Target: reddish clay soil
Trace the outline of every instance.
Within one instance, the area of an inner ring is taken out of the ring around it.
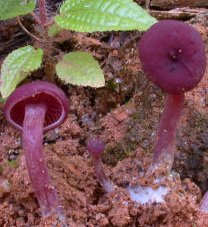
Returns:
[[[86,51],[94,55],[99,62],[105,74],[106,86],[102,88],[97,89],[66,85],[56,79],[56,83],[62,87],[69,97],[70,103],[70,111],[68,117],[62,126],[44,135],[43,144],[46,159],[54,185],[63,203],[68,226],[73,227],[173,227],[179,226],[188,227],[208,227],[208,214],[199,213],[199,204],[203,195],[208,189],[208,82],[208,68],[203,79],[196,89],[187,93],[182,117],[177,133],[177,149],[173,169],[174,173],[172,178],[161,183],[170,187],[170,192],[164,198],[164,203],[155,202],[143,205],[131,200],[129,192],[124,188],[129,185],[139,184],[143,186],[150,186],[157,188],[154,176],[148,175],[140,176],[141,171],[146,173],[151,161],[153,148],[158,122],[164,106],[165,94],[147,80],[142,71],[137,49],[137,43],[139,39],[138,31],[131,32],[77,33],[68,32],[70,39],[66,38],[66,32],[61,34],[55,39],[54,44],[65,51],[77,50]],[[0,153],[0,226],[7,227],[63,226],[53,215],[43,219],[28,176],[22,145],[21,133],[8,125],[3,115],[3,109],[4,103],[0,103]],[[106,194],[98,182],[94,170],[92,158],[86,149],[86,142],[94,136],[99,136],[106,142],[106,151],[102,156],[105,171],[112,181],[117,186],[111,194]],[[2,35],[0,44],[5,44],[6,48],[1,49],[1,62],[8,52],[32,41],[25,35],[15,43],[7,41],[5,37],[12,39],[14,34],[24,33],[13,20],[0,24],[0,30]],[[193,9],[196,15],[186,21],[201,33],[208,54],[208,9]],[[31,81],[36,73],[41,79],[41,70],[34,72],[25,82]],[[163,13],[157,12],[160,18]]]

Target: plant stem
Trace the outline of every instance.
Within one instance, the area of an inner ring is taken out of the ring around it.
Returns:
[[[56,212],[60,218],[63,214],[63,209],[61,203],[55,190],[52,184],[48,169],[45,162],[42,147],[43,126],[46,110],[46,106],[42,104],[28,104],[25,109],[25,116],[23,124],[23,145],[26,161],[28,171],[30,179],[41,209],[43,216],[49,216],[52,212]]]
[[[95,170],[97,177],[98,180],[101,185],[107,193],[111,193],[113,190],[113,186],[108,176],[104,173],[101,157],[100,155],[93,155],[93,160],[95,168]]]
[[[175,148],[176,131],[178,123],[179,122],[183,107],[184,101],[184,93],[180,93],[182,94],[167,94],[166,102],[164,111],[163,112],[160,120],[156,138],[155,146],[153,152],[153,158],[150,169],[151,171],[164,166],[167,171],[170,171],[172,167],[176,146]]]
[[[44,26],[47,24],[47,16],[46,5],[45,0],[39,0],[39,5],[40,17],[41,25]]]

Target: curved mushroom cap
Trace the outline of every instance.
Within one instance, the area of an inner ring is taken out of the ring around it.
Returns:
[[[91,139],[90,139],[87,144],[87,148],[89,152],[93,155],[100,155],[104,152],[105,148],[105,144],[102,139],[96,137]]]
[[[33,104],[44,103],[47,108],[45,116],[45,120],[43,128],[43,132],[46,132],[59,126],[65,119],[68,113],[69,109],[69,102],[67,97],[63,91],[55,85],[51,83],[42,81],[39,81],[26,84],[17,88],[8,98],[4,108],[4,113],[7,120],[10,123],[16,128],[22,131],[23,129],[23,124],[25,113],[25,105],[33,103]]]
[[[151,27],[143,36],[139,44],[139,55],[142,63],[143,69],[148,78],[165,92],[170,93],[178,93],[185,92],[194,88],[199,82],[205,73],[206,63],[206,57],[205,46],[199,32],[184,22],[173,20],[162,20]]]

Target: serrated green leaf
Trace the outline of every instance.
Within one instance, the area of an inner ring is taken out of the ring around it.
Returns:
[[[60,9],[60,15],[56,16],[55,19],[56,23],[63,28],[81,32],[107,31],[112,30],[132,30],[137,29],[143,31],[147,30],[152,25],[158,21],[147,13],[147,12],[132,0],[66,0],[63,4]]]
[[[64,80],[66,83],[70,83],[74,85],[88,86],[95,87],[101,87],[105,85],[105,81],[102,69],[100,67],[97,61],[94,60],[93,56],[85,52],[72,52],[72,53],[65,55],[61,61],[57,64],[56,69],[58,75],[60,79]]]
[[[7,19],[21,15],[25,15],[33,11],[35,8],[36,1],[34,0],[0,0],[0,20],[4,20]]]
[[[7,56],[2,65],[1,71],[0,86],[0,90],[3,98],[5,98],[9,96],[15,89],[18,84],[28,76],[30,72],[34,70],[39,68],[42,62],[43,50],[41,49],[35,49],[34,47],[30,46],[26,46],[24,47],[23,47],[13,51]]]
[[[48,32],[48,36],[50,37],[54,37],[62,30],[64,29],[62,28],[56,24],[53,24],[53,25],[49,27]]]

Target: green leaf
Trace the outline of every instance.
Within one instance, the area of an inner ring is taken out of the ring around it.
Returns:
[[[34,0],[0,0],[0,20],[4,20],[21,15],[25,15],[33,11],[35,8],[36,1]]]
[[[48,36],[50,37],[54,37],[62,30],[64,29],[62,28],[56,24],[53,24],[53,25],[49,27],[48,32]]]
[[[3,98],[5,98],[9,96],[15,89],[17,85],[29,75],[31,71],[32,71],[39,68],[42,62],[43,50],[41,49],[35,49],[34,47],[30,46],[27,46],[23,47],[13,51],[7,56],[2,65],[1,71],[0,90]]]
[[[65,55],[61,61],[57,64],[56,69],[58,75],[60,79],[65,80],[66,83],[70,83],[74,85],[88,86],[95,87],[101,87],[105,85],[105,82],[103,72],[99,65],[97,61],[94,60],[93,56],[87,53],[83,52],[72,52],[72,53]]]
[[[108,30],[132,30],[137,29],[143,31],[147,30],[152,25],[158,21],[147,13],[147,12],[132,0],[66,0],[63,4],[60,9],[60,15],[56,16],[55,19],[56,23],[63,28],[81,32],[107,31]]]

